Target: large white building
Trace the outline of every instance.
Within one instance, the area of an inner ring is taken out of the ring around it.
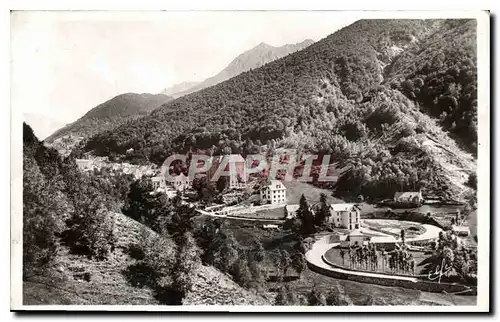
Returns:
[[[345,228],[351,230],[360,229],[360,210],[353,204],[349,204],[343,203],[341,204],[331,204],[330,209],[330,216],[328,219],[328,223],[340,228]]]
[[[286,188],[281,181],[277,180],[271,180],[268,184],[261,188],[260,192],[261,202],[265,204],[277,204],[286,203],[287,198],[286,197]]]

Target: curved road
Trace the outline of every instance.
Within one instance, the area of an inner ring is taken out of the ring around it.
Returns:
[[[324,236],[314,243],[311,249],[306,254],[306,259],[309,263],[313,265],[330,271],[339,273],[343,274],[347,274],[370,277],[375,278],[390,278],[396,280],[404,280],[412,282],[416,282],[419,280],[417,278],[401,276],[394,276],[382,274],[365,272],[357,271],[347,270],[332,266],[328,264],[323,260],[323,256],[325,252],[334,246],[338,245],[338,243],[330,243],[329,240],[330,236]]]

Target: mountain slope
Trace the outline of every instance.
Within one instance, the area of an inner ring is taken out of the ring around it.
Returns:
[[[200,84],[202,82],[198,82],[188,81],[187,82],[183,82],[172,86],[165,89],[161,92],[161,94],[166,95],[173,97],[178,97],[178,95],[176,94],[187,91],[191,88]]]
[[[159,164],[170,154],[195,149],[237,153],[254,153],[257,146],[267,143],[274,147],[300,148],[307,151],[331,154],[340,166],[351,168],[335,186],[338,196],[351,197],[361,194],[375,198],[392,197],[395,191],[423,189],[430,193],[455,196],[464,187],[464,179],[475,170],[475,162],[472,156],[461,150],[445,131],[446,127],[423,105],[423,99],[405,92],[405,79],[411,59],[404,58],[407,53],[415,52],[424,57],[426,46],[433,45],[433,52],[448,51],[454,46],[457,33],[464,35],[458,59],[463,58],[468,64],[454,64],[459,76],[466,70],[475,71],[475,41],[464,41],[475,37],[475,20],[361,20],[302,50],[253,70],[241,74],[217,85],[177,99],[164,105],[145,117],[91,139],[84,149],[98,154],[123,156],[128,148],[134,148],[135,153],[126,157],[131,160],[142,161],[146,158]],[[457,79],[448,76],[447,66],[456,59],[455,55],[442,55],[438,64],[426,68],[423,61],[413,67],[422,71],[423,82],[432,90],[438,106],[445,103],[448,109],[454,109],[444,98]],[[464,78],[461,88],[473,87],[474,77]],[[465,100],[456,108],[471,111],[472,105]],[[459,174],[452,179],[448,173],[454,164]],[[437,76],[440,86],[435,88],[429,81]]]
[[[288,44],[280,47],[276,47],[263,43],[262,43],[238,56],[223,70],[216,75],[207,79],[202,82],[191,82],[183,83],[167,89],[162,92],[167,95],[170,95],[176,98],[182,96],[186,95],[217,84],[245,72],[259,67],[265,64],[280,58],[297,51],[301,50],[314,43],[314,41],[307,39],[300,43],[294,44]],[[175,92],[173,90],[174,88],[179,90]],[[184,89],[180,89],[183,87],[187,87]]]
[[[76,121],[56,131],[45,140],[48,143],[55,144],[55,147],[64,146],[63,142],[58,142],[65,137],[86,137],[94,135],[99,132],[113,128],[128,121],[138,118],[147,114],[155,108],[172,99],[167,95],[158,94],[154,95],[145,93],[141,94],[131,93],[126,93],[117,96],[103,103],[92,109]],[[76,141],[70,139],[71,142]]]
[[[30,127],[24,123],[23,131],[23,305],[91,304],[96,305],[162,305],[169,299],[145,281],[151,272],[141,261],[140,252],[153,252],[154,262],[172,260],[176,252],[176,246],[173,240],[120,213],[111,211],[113,200],[109,198],[115,188],[113,184],[96,176],[88,176],[79,172],[74,163],[68,159],[63,160],[55,150],[47,147],[37,139]],[[222,305],[232,298],[231,304],[269,304],[268,300],[239,286],[226,275],[214,268],[199,265],[195,271],[194,288],[187,293],[187,302],[191,304],[205,304]],[[105,258],[96,258],[98,254],[84,252],[87,239],[92,241],[91,246],[105,251]],[[75,222],[73,215],[79,216],[85,217],[84,222]],[[68,229],[73,231],[72,239],[64,238]]]

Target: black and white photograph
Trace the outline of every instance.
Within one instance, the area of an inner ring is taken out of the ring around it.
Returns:
[[[490,82],[490,17],[487,11],[457,12],[349,11],[18,11],[10,13],[11,207],[11,310],[53,310],[349,312],[401,310],[427,312],[437,311],[486,312],[490,309]]]

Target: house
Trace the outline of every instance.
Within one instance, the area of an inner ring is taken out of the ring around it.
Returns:
[[[352,231],[351,231],[341,243],[341,247],[360,246],[367,245],[370,241],[370,236],[365,235],[359,230],[361,229],[356,229]]]
[[[272,180],[268,183],[263,187],[260,189],[261,203],[276,204],[286,203],[286,188],[281,181],[277,180]]]
[[[93,161],[88,159],[76,159],[75,161],[78,168],[83,171],[88,171],[93,169],[94,165],[93,166]]]
[[[466,226],[452,225],[452,230],[457,236],[461,236],[466,237],[470,235],[470,231],[469,227]]]
[[[394,196],[394,202],[400,203],[404,203],[419,204],[423,203],[424,199],[421,192],[417,192],[396,192]]]
[[[352,204],[343,203],[341,204],[330,204],[330,215],[328,218],[328,223],[336,227],[345,228],[351,230],[360,229],[360,210],[356,205]]]
[[[293,205],[286,205],[285,208],[285,214],[287,219],[294,218],[297,216],[297,210],[298,210],[300,206],[299,204],[295,204]]]
[[[164,177],[160,176],[154,176],[156,177],[152,177],[151,180],[154,190],[163,189],[167,188],[165,182]]]
[[[206,162],[210,162],[210,168],[207,172],[207,176],[212,179],[222,163],[227,161],[227,164],[224,170],[229,172],[229,188],[233,188],[236,189],[241,188],[245,188],[247,179],[246,162],[244,158],[239,154],[230,154],[232,155],[218,156],[213,156]]]
[[[187,176],[186,176],[182,173],[172,178],[171,185],[176,189],[176,190],[181,191],[185,190],[191,187],[192,183]]]

